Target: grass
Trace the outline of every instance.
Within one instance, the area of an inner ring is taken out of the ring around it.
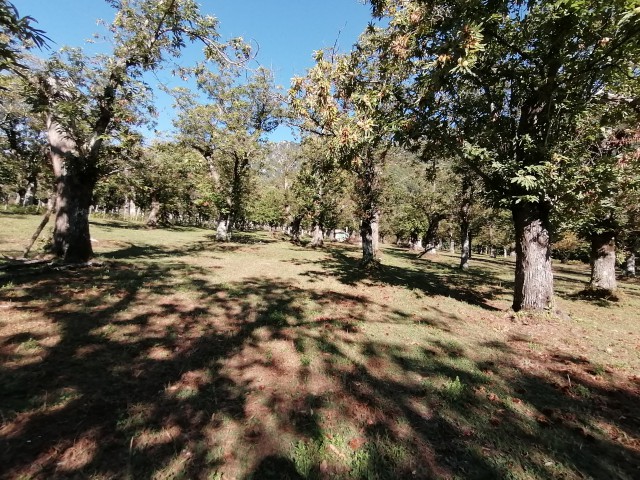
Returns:
[[[139,226],[111,220],[95,220],[91,232],[102,266],[57,272],[42,266],[0,272],[0,478],[286,479],[507,478],[524,479],[637,478],[640,465],[640,404],[639,400],[640,282],[622,280],[617,302],[578,295],[587,282],[586,265],[556,265],[556,304],[562,315],[514,315],[510,312],[513,260],[476,255],[469,273],[456,270],[457,259],[448,253],[421,259],[402,249],[384,246],[381,269],[364,274],[358,267],[358,248],[344,244],[313,250],[291,245],[261,233],[240,234],[230,243],[215,243],[210,231],[198,229],[147,230]],[[0,254],[15,256],[40,219],[34,215],[1,215]]]

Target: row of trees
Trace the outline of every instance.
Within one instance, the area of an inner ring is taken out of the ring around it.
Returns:
[[[616,245],[623,245],[631,254],[637,249],[639,222],[640,7],[627,0],[614,0],[594,6],[580,0],[528,0],[465,1],[371,0],[372,11],[380,26],[370,25],[348,55],[325,49],[314,53],[316,65],[303,77],[293,79],[287,100],[275,87],[270,72],[261,68],[247,75],[244,65],[251,53],[241,40],[220,41],[215,18],[201,15],[193,0],[110,0],[117,12],[111,28],[113,52],[88,58],[80,49],[63,49],[25,69],[16,45],[43,37],[3,1],[4,9],[14,16],[1,16],[9,41],[2,54],[11,74],[3,75],[3,179],[27,203],[39,185],[54,184],[56,214],[52,251],[68,262],[84,262],[92,256],[88,218],[92,205],[114,206],[132,202],[148,211],[150,224],[171,220],[216,223],[218,239],[227,240],[230,230],[250,223],[285,225],[296,242],[303,226],[313,232],[312,245],[319,246],[326,232],[346,225],[360,230],[364,266],[376,265],[378,238],[393,235],[417,249],[433,251],[441,238],[460,245],[462,269],[468,268],[472,236],[486,244],[516,250],[514,311],[550,308],[554,291],[551,264],[552,233],[563,235],[564,249],[576,235],[591,243],[592,288],[614,291]],[[203,62],[174,72],[194,81],[198,90],[178,89],[172,91],[178,111],[175,140],[145,147],[137,130],[155,114],[145,72],[162,68],[169,59],[176,59],[189,41],[203,44]],[[301,144],[266,145],[266,135],[283,121],[300,128]],[[42,167],[43,151],[54,168]]]

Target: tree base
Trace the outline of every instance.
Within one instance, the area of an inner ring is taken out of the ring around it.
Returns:
[[[621,300],[617,290],[612,290],[600,288],[587,287],[573,295],[578,298],[589,300],[605,300],[613,302],[617,302]]]

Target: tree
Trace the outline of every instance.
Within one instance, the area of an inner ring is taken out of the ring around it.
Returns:
[[[355,174],[354,201],[360,221],[360,234],[362,241],[362,264],[365,268],[376,261],[380,215],[381,175],[389,145],[385,140],[388,136],[381,120],[386,114],[385,105],[391,92],[380,88],[376,80],[379,74],[375,64],[368,63],[358,56],[337,55],[334,51],[321,51],[314,53],[316,65],[307,72],[307,77],[294,77],[290,91],[290,104],[299,121],[298,126],[305,132],[325,138],[329,146],[328,152],[340,167]]]
[[[345,205],[347,182],[347,174],[344,170],[337,168],[335,162],[326,150],[330,148],[327,141],[321,137],[308,137],[303,141],[301,155],[302,163],[292,186],[291,213],[293,219],[292,224],[292,239],[295,244],[299,241],[300,228],[302,224],[308,222],[311,228],[312,234],[311,247],[319,247],[323,245],[325,232],[335,229]]]
[[[2,93],[2,103],[0,107],[0,145],[2,162],[0,166],[0,183],[5,199],[9,192],[18,194],[18,203],[23,206],[34,204],[43,196],[47,197],[49,180],[46,169],[46,141],[43,122],[38,116],[33,114],[24,100],[20,78],[14,75],[2,75],[0,79],[0,89]]]
[[[217,21],[214,17],[200,15],[194,0],[110,0],[111,5],[118,9],[110,29],[114,47],[111,55],[88,58],[79,50],[67,49],[53,56],[38,76],[35,95],[39,108],[46,113],[48,139],[56,184],[57,210],[52,250],[66,262],[85,262],[92,257],[88,218],[93,190],[98,180],[105,173],[102,162],[104,145],[111,139],[122,143],[131,125],[154,111],[145,100],[149,90],[141,81],[143,72],[159,68],[170,57],[177,57],[187,41],[199,40],[204,43],[204,52],[207,59],[217,62],[225,62],[225,45],[218,42]],[[135,115],[141,109],[146,110],[146,115]],[[232,45],[240,47],[240,43],[236,40]]]
[[[640,211],[637,204],[640,199],[640,142],[637,124],[630,128],[620,121],[633,119],[631,112],[607,105],[598,105],[580,120],[577,135],[567,140],[567,154],[559,158],[559,163],[568,176],[561,195],[558,216],[563,229],[576,232],[590,243],[591,249],[590,254],[591,272],[590,289],[610,295],[617,289],[615,266],[616,262],[616,243],[626,236],[632,246],[636,230],[640,229]],[[616,128],[606,126],[618,123]]]
[[[386,19],[385,28],[370,28],[363,45],[375,52],[380,71],[389,71],[404,78],[396,97],[398,109],[407,120],[396,125],[397,138],[436,137],[446,143],[483,179],[487,193],[512,211],[516,243],[516,264],[513,310],[541,310],[551,306],[553,295],[550,219],[557,183],[564,178],[553,160],[564,138],[573,134],[577,118],[595,98],[601,97],[621,70],[637,79],[637,63],[640,41],[637,28],[640,10],[626,0],[593,3],[576,0],[557,1],[553,0],[499,0],[486,2],[453,0],[426,2],[415,0],[371,0],[374,16]]]
[[[282,98],[275,89],[271,72],[260,67],[247,83],[238,83],[233,71],[226,70],[216,74],[200,66],[184,72],[195,76],[200,90],[205,95],[207,103],[199,103],[194,94],[184,90],[177,90],[173,92],[181,112],[176,122],[181,142],[198,151],[208,163],[212,182],[220,192],[219,217],[217,236],[219,240],[226,240],[232,227],[246,217],[246,209],[251,191],[250,175],[256,171],[251,167],[267,154],[264,135],[277,127],[282,116]]]

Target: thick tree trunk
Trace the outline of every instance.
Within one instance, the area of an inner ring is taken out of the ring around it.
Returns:
[[[591,273],[590,288],[596,290],[604,290],[612,293],[617,289],[615,269],[616,264],[615,245],[615,232],[605,232],[591,235]]]
[[[469,231],[469,222],[463,221],[460,226],[461,232],[461,238],[460,242],[461,246],[460,265],[460,269],[467,270],[469,267],[469,262],[471,250],[470,238]]]
[[[93,190],[97,177],[88,160],[76,156],[76,146],[74,142],[64,131],[57,122],[49,118],[47,124],[50,150],[49,154],[52,162],[56,188],[56,217],[53,235],[52,252],[66,263],[84,263],[91,259],[93,254],[89,229],[89,210],[91,203]]]
[[[161,204],[157,200],[153,199],[151,203],[151,209],[147,218],[146,225],[151,228],[155,228],[158,224],[158,217],[160,210]]]
[[[361,227],[360,231],[362,243],[362,265],[367,266],[375,261],[375,253],[373,236],[372,219],[368,218],[363,218],[361,222]]]
[[[469,261],[471,257],[471,243],[470,220],[470,214],[473,195],[473,185],[468,176],[464,176],[462,183],[461,202],[459,205],[458,217],[460,224],[460,269],[465,270],[469,269]]]
[[[324,242],[323,243],[324,232],[322,226],[318,223],[314,223],[313,227],[312,236],[312,240],[310,246],[314,248],[322,247]]]
[[[52,250],[55,255],[62,258],[65,263],[85,263],[93,257],[93,253],[89,229],[89,209],[92,197],[93,183],[86,183],[74,175],[67,174],[57,178],[56,201],[56,217],[53,238]]]
[[[625,261],[625,275],[631,277],[635,277],[636,275],[636,256],[634,252],[630,252],[632,253],[629,253]]]
[[[522,203],[512,205],[512,213],[514,222],[516,242],[516,261],[514,298],[513,307],[514,311],[527,310],[542,310],[551,307],[553,299],[553,277],[551,265],[551,250],[549,216],[549,210],[547,206],[536,203]]]
[[[419,236],[419,232],[414,231],[410,233],[409,242],[409,249],[415,251],[422,251],[422,241]]]

